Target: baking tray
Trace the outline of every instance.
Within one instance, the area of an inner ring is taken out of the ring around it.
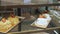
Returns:
[[[1,30],[0,32],[3,33],[7,33],[20,23],[20,22],[25,19],[22,19],[26,17],[17,17],[22,20],[20,21],[13,26],[7,30],[2,32]]]

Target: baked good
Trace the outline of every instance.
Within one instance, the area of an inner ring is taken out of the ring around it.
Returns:
[[[16,15],[13,19],[13,17],[9,17],[8,20],[11,21],[11,24],[14,25],[18,23],[19,21],[19,19]]]
[[[10,21],[5,19],[4,17],[0,22],[0,32],[4,32],[10,28],[12,27],[11,22]]]
[[[9,17],[8,18],[9,22],[10,21],[12,25],[13,26],[19,22],[19,18],[13,14],[15,13],[13,12],[11,12]]]

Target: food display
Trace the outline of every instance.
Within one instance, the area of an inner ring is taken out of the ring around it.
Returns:
[[[2,18],[2,20],[0,22],[0,32],[4,32],[10,28],[12,26],[10,21],[4,18]]]
[[[30,25],[33,26],[41,28],[47,28],[47,27],[51,20],[51,18],[49,14],[44,14],[42,15],[38,15],[40,16],[36,19],[38,20],[36,20]]]
[[[6,19],[5,17],[1,19],[0,24],[0,32],[6,33],[7,32],[10,30],[19,23],[19,19],[18,16],[13,15],[15,14],[10,14],[10,16]]]
[[[13,17],[9,17],[8,19],[11,23],[12,21],[12,26],[18,23],[16,22],[19,22],[19,19],[16,15],[13,19]]]
[[[16,23],[20,21],[19,20],[18,16],[15,16],[14,13],[10,13],[10,17],[9,15],[8,19],[11,23],[12,21],[12,25],[18,24]]]

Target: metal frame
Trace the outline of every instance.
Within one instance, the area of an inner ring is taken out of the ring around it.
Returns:
[[[60,29],[60,27],[54,27],[52,28],[41,29],[43,30],[39,29],[41,30],[31,30],[27,31],[15,32],[11,32],[7,34],[10,34],[16,33],[17,34],[17,33],[22,34],[31,33],[42,32],[49,31],[53,30]]]
[[[10,5],[4,6],[0,6],[0,9],[2,9],[6,7],[7,8],[24,8],[28,7],[26,8],[35,7],[47,6],[60,6],[60,3],[55,3],[53,4],[38,4],[26,5]]]

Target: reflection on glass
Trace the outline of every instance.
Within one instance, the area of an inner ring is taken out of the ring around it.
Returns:
[[[55,0],[0,0],[2,5],[21,5],[25,4],[23,5],[28,4],[46,4],[57,3],[57,1]]]

